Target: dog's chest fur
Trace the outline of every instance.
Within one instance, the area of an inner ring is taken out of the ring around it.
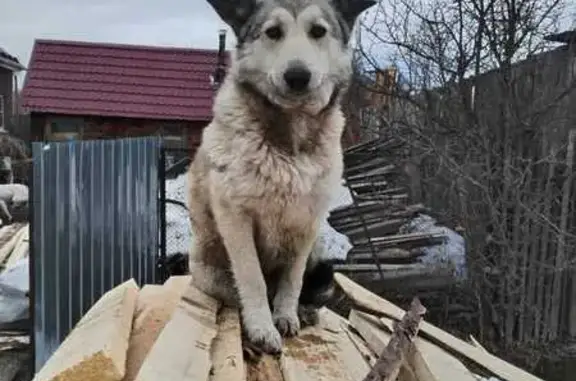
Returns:
[[[271,113],[268,109],[254,110],[244,103],[232,108],[229,102],[224,112],[217,117],[204,133],[202,147],[210,164],[209,193],[238,206],[250,214],[254,222],[254,237],[258,247],[263,267],[273,267],[278,264],[279,256],[288,259],[297,247],[315,236],[318,221],[327,211],[331,192],[341,179],[342,163],[340,140],[344,119],[338,110],[317,118],[299,115],[288,116]]]

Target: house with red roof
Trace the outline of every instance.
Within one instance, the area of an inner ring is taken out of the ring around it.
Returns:
[[[22,105],[24,112],[31,115],[31,140],[95,139],[159,135],[164,136],[168,145],[180,148],[190,147],[198,143],[202,129],[212,119],[212,107],[215,90],[211,80],[218,62],[218,51],[183,48],[140,46],[100,43],[48,40],[36,40],[31,57],[22,93]]]
[[[15,119],[18,117],[18,113],[13,112],[17,109],[17,74],[26,68],[18,61],[18,59],[10,54],[0,47],[0,131],[5,130],[11,130],[13,126],[17,124]]]

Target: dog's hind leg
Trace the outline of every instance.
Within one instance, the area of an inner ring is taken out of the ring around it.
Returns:
[[[273,322],[267,295],[267,287],[258,256],[253,236],[253,220],[238,208],[228,208],[218,204],[214,208],[214,217],[228,255],[240,302],[243,326],[247,337],[251,342],[260,347],[266,352],[273,354],[280,353],[282,349],[282,339]]]

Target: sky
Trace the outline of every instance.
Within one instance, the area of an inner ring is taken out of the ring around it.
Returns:
[[[218,29],[227,27],[219,18],[206,0],[0,0],[0,46],[27,66],[35,38],[41,38],[153,45],[217,49],[218,45]],[[231,31],[228,31],[227,44],[229,48],[234,47],[234,40]]]
[[[228,29],[227,48],[234,48],[235,40],[231,31],[220,19],[206,0],[0,0],[0,47],[16,57],[27,67],[35,38],[41,38],[120,43],[217,49],[218,43],[218,29],[223,28]],[[378,59],[383,62],[390,52],[378,46]],[[365,14],[369,19],[371,11],[376,11],[376,6]],[[573,7],[576,0],[569,0]]]

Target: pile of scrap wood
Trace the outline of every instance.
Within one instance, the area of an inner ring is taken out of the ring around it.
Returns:
[[[344,177],[353,201],[351,205],[344,206],[332,211],[329,218],[330,225],[339,232],[348,236],[354,247],[349,253],[346,263],[335,266],[340,271],[354,275],[355,279],[366,281],[375,280],[405,285],[407,280],[418,279],[425,280],[429,277],[440,277],[452,284],[452,267],[436,263],[432,266],[429,261],[423,262],[421,257],[425,255],[423,248],[443,244],[446,238],[444,233],[405,232],[410,222],[420,214],[430,214],[429,210],[421,204],[410,204],[408,191],[404,187],[405,177],[399,167],[393,164],[395,158],[389,153],[396,152],[402,148],[402,143],[388,139],[371,141],[350,148],[344,153],[345,169]]]
[[[105,294],[84,316],[35,376],[34,381],[122,381],[207,381],[318,381],[322,380],[339,381],[434,381],[443,380],[476,381],[474,372],[508,381],[539,381],[539,379],[495,357],[482,348],[460,340],[421,320],[425,310],[416,300],[407,313],[364,289],[342,275],[337,273],[337,282],[359,309],[352,310],[349,321],[326,309],[321,310],[320,324],[304,329],[297,337],[286,340],[282,356],[275,357],[244,358],[239,314],[237,310],[224,307],[217,301],[191,286],[189,276],[172,277],[163,285],[147,285],[140,289],[132,279]]]
[[[14,223],[14,224],[3,226],[0,230],[0,272],[7,268],[10,268],[20,260],[27,257],[29,253],[29,223]]]
[[[22,223],[16,223],[0,228],[0,381],[11,381],[21,376],[26,380],[26,372],[22,373],[22,365],[30,359],[30,346],[28,312],[29,302],[27,294],[28,288],[28,265],[26,261],[29,254],[29,225]]]

